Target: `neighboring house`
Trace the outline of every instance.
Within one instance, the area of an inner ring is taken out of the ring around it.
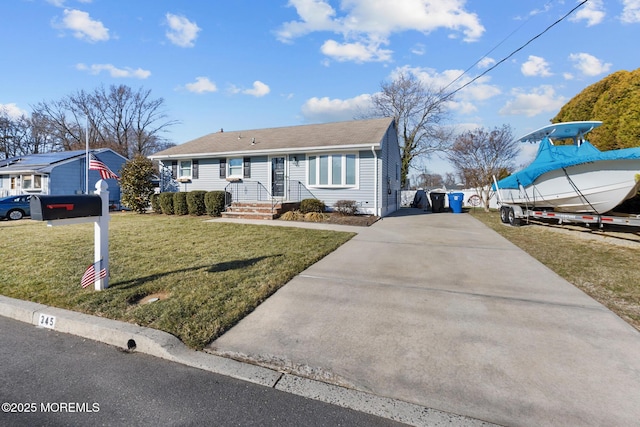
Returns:
[[[0,196],[6,196],[24,194],[66,195],[85,193],[86,179],[86,152],[82,150],[74,151],[55,152],[40,154],[32,154],[0,160]],[[118,173],[127,159],[110,149],[97,149],[91,151],[96,158],[108,166],[113,172]],[[120,200],[120,188],[117,179],[107,179],[110,203],[119,206]],[[89,192],[92,193],[95,189],[96,182],[101,178],[98,170],[89,170]]]
[[[179,190],[226,190],[233,195],[233,200],[260,200],[299,201],[306,198],[320,198],[330,209],[337,200],[356,200],[360,212],[384,216],[400,208],[400,153],[396,126],[392,118],[384,118],[320,124],[228,132],[222,130],[154,154],[149,158],[159,161],[162,168],[169,171]]]

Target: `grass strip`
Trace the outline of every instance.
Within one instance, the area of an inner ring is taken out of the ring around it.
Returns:
[[[562,232],[550,226],[540,225],[526,225],[519,227],[512,227],[501,223],[499,213],[494,211],[489,213],[474,211],[472,215],[547,266],[559,275],[604,305],[640,331],[640,253],[638,249],[640,242],[633,245],[620,245],[600,239],[584,239],[579,233],[602,233],[596,230],[591,231],[583,226],[582,231]],[[629,233],[638,232],[634,228],[629,228]]]

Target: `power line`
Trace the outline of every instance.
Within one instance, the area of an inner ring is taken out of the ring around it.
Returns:
[[[491,49],[465,70],[456,78],[444,87],[441,91],[443,92],[466,74],[479,63],[504,43],[523,27],[532,19],[533,15],[534,14],[530,14],[529,18],[523,21],[522,24],[510,33]],[[555,0],[550,0],[544,6],[545,8]]]
[[[524,44],[515,50],[488,69],[465,84],[445,96],[444,98],[448,98],[471,84],[488,73],[507,60],[530,44],[532,42],[544,34],[553,27],[565,19],[584,4],[588,2],[588,0],[584,0],[559,19],[550,25],[541,32],[529,40]],[[483,59],[483,57],[452,82],[444,88],[445,89],[458,80],[471,68]]]

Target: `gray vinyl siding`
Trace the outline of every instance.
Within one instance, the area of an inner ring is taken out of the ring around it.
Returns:
[[[386,133],[381,145],[380,156],[380,166],[379,171],[380,193],[379,205],[380,203],[381,216],[385,216],[390,213],[400,208],[400,178],[399,174],[400,158],[400,154],[397,139],[397,134],[392,126]]]
[[[208,158],[206,159],[198,159],[198,166],[199,170],[198,177],[193,179],[188,183],[179,183],[179,191],[185,191],[199,190],[210,191],[224,191],[229,183],[226,178],[220,178],[220,158]],[[266,187],[269,177],[269,165],[267,156],[250,157],[251,169],[251,177],[243,180],[246,182],[253,181],[261,181]],[[164,165],[170,168],[171,162],[165,160]],[[222,160],[229,162],[224,157]]]
[[[296,178],[306,185],[311,193],[317,198],[323,201],[327,207],[331,209],[336,202],[340,200],[348,200],[355,201],[363,212],[368,212],[373,213],[375,202],[375,185],[374,178],[375,163],[372,151],[357,151],[358,164],[357,177],[357,187],[353,188],[313,188],[308,185],[308,180],[306,176],[307,167],[302,168],[302,179]],[[337,150],[334,154],[341,154]],[[299,176],[297,171],[295,176]]]

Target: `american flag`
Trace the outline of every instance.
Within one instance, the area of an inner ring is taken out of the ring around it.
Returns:
[[[91,152],[89,162],[89,170],[98,170],[102,179],[108,179],[110,178],[119,179],[118,175],[117,175],[108,168],[108,166],[99,160],[98,161],[97,157]]]
[[[82,288],[85,288],[94,283],[98,280],[106,277],[107,273],[106,268],[103,267],[103,263],[102,259],[92,264],[87,268],[82,277],[81,282]]]

